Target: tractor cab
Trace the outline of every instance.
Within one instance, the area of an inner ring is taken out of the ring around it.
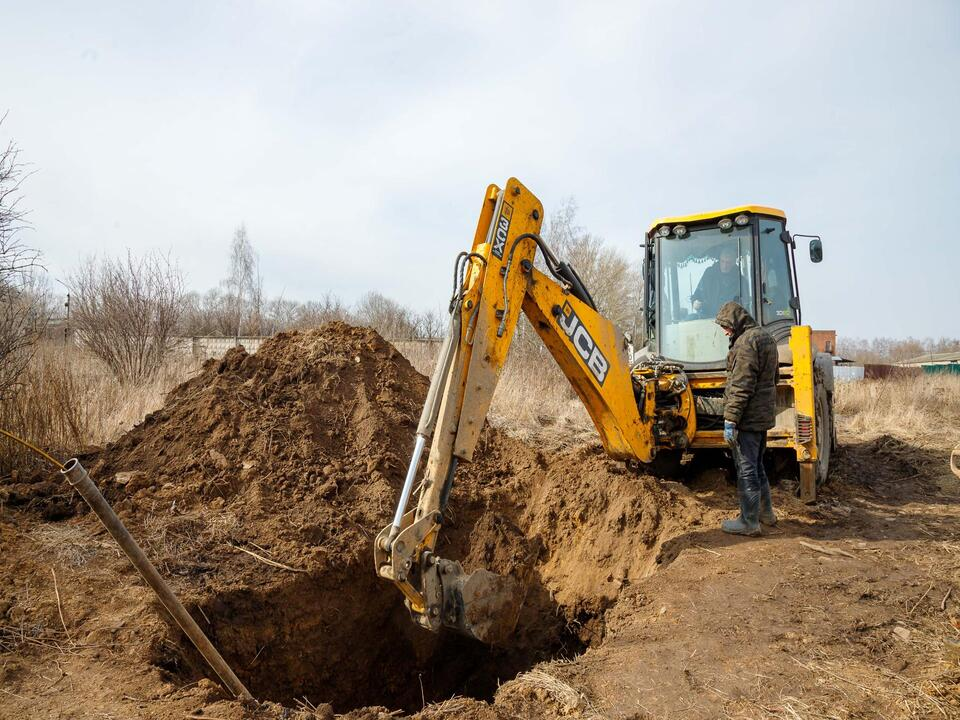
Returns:
[[[789,340],[792,326],[800,324],[800,306],[796,279],[795,242],[785,228],[786,218],[783,211],[773,208],[749,205],[703,214],[658,219],[652,223],[646,235],[645,250],[645,326],[647,341],[645,353],[680,363],[689,370],[723,369],[728,349],[728,340],[714,320],[718,309],[729,300],[739,303],[783,345]],[[811,260],[818,263],[822,256],[820,238],[812,237],[810,245]]]

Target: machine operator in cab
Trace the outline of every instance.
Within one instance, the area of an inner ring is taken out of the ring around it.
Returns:
[[[735,245],[727,244],[721,248],[719,255],[719,261],[705,270],[692,296],[693,304],[693,310],[703,317],[711,317],[715,315],[723,304],[729,301],[741,302],[741,276],[740,269],[737,263],[737,250]]]

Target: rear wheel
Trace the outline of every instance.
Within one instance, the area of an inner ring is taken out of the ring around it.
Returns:
[[[816,387],[815,398],[817,457],[816,483],[818,487],[827,481],[830,460],[835,441],[832,406],[829,396],[823,384]]]

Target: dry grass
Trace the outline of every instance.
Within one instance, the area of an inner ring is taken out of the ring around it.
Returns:
[[[557,709],[556,716],[581,718],[588,720],[602,720],[603,716],[599,713],[585,693],[550,672],[553,668],[549,665],[542,665],[530,671],[522,673],[500,687],[496,693],[496,698],[501,701],[511,696],[529,699],[533,698]]]
[[[939,448],[951,447],[960,440],[960,377],[949,375],[926,375],[916,378],[896,378],[838,383],[836,394],[836,410],[838,421],[846,435],[868,438],[886,434],[899,438],[913,445]]]
[[[113,440],[142,420],[145,415],[161,407],[167,391],[197,372],[198,364],[188,355],[177,355],[171,358],[153,379],[136,385],[123,384],[116,380],[99,361],[75,348],[50,344],[40,348],[21,379],[22,384],[16,394],[0,406],[0,426],[62,457],[68,457],[86,447],[100,445]],[[36,461],[10,441],[1,438],[0,471],[30,466]]]
[[[494,395],[489,417],[492,424],[513,436],[546,449],[560,449],[599,442],[599,436],[583,404],[576,395],[568,381],[551,358],[539,361],[535,358],[519,356],[509,358]]]
[[[400,340],[391,342],[394,346],[408,361],[417,371],[430,378],[442,343],[431,341],[406,341]]]
[[[528,351],[516,344],[510,354],[495,392],[489,415],[491,424],[518,438],[550,450],[598,442],[598,437],[592,421],[567,380],[551,357]],[[440,343],[408,341],[394,343],[398,350],[421,373],[429,377],[432,373]]]
[[[44,523],[29,531],[28,535],[36,545],[38,556],[51,559],[58,565],[75,568],[81,567],[102,552],[120,555],[116,545],[85,526],[54,523]]]
[[[174,507],[154,512],[144,512],[142,539],[145,551],[168,571],[172,567],[181,565],[207,553],[211,547],[231,544],[240,525],[239,517],[229,511],[215,510],[203,506],[183,513]]]

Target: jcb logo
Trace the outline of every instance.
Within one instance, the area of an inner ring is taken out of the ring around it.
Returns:
[[[509,204],[503,201],[500,215],[497,220],[492,247],[492,254],[498,259],[502,261],[512,216],[513,207]]]
[[[577,352],[584,361],[600,386],[602,386],[609,368],[609,363],[584,325],[576,314],[569,302],[565,302],[561,312],[557,317],[558,324],[571,341]]]

